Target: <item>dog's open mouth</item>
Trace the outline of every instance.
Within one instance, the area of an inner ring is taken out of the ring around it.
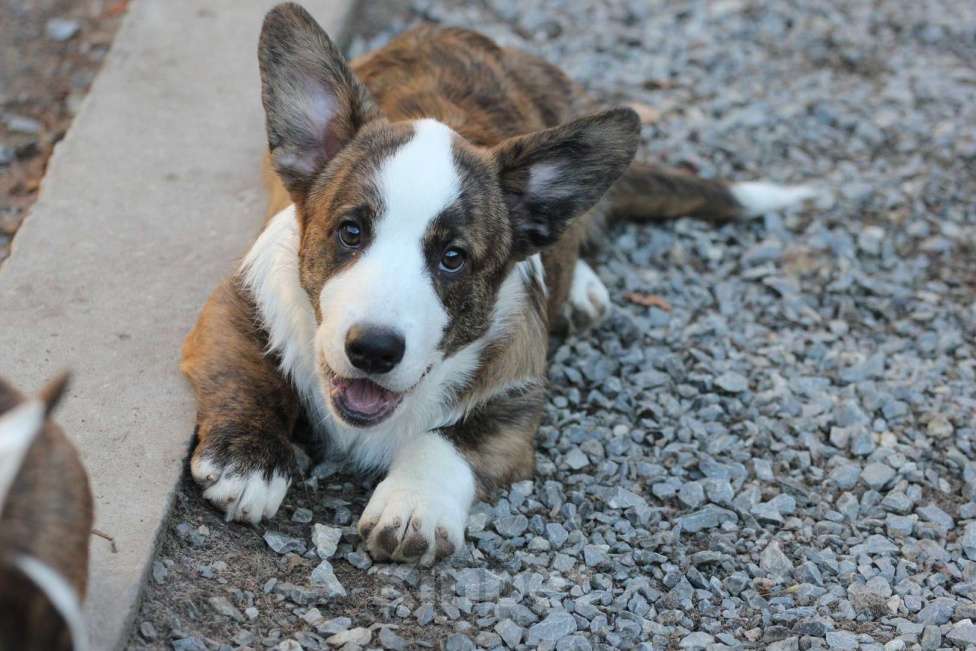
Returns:
[[[391,391],[366,378],[350,379],[332,375],[330,383],[330,398],[334,407],[343,420],[354,426],[365,427],[376,425],[391,415],[402,400],[403,394]]]

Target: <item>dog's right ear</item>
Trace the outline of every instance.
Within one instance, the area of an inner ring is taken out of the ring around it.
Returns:
[[[268,140],[273,166],[296,203],[302,203],[312,181],[323,168],[355,135],[364,124],[379,117],[379,111],[364,85],[354,75],[336,46],[308,12],[297,4],[285,3],[273,8],[264,19],[259,45],[259,60]]]
[[[64,394],[69,383],[70,374],[62,373],[44,387],[37,398],[25,400],[0,415],[0,510],[1,512],[8,493],[34,440],[44,427],[45,420],[59,403]]]
[[[22,402],[0,416],[0,512],[4,505],[7,495],[32,443],[44,425],[46,406],[41,400],[32,399]]]

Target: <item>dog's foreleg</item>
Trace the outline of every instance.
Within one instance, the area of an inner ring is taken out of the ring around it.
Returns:
[[[191,461],[191,474],[204,490],[204,497],[226,512],[227,519],[255,523],[275,515],[297,470],[296,460],[289,439],[299,411],[299,402],[291,385],[265,353],[266,338],[256,325],[253,305],[233,278],[226,281],[212,294],[195,327],[185,341],[181,367],[193,386],[198,405],[197,432],[198,442]]]
[[[476,491],[475,475],[469,463],[452,443],[439,432],[425,432],[411,439],[397,450],[386,478],[378,484],[359,522],[359,530],[374,558],[378,560],[394,559],[427,565],[452,554],[463,546],[467,516]]]

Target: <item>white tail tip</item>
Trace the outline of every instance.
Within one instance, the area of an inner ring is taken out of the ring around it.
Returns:
[[[736,200],[742,205],[746,216],[755,216],[782,209],[816,197],[820,193],[815,189],[808,186],[786,186],[764,182],[743,182],[731,185],[731,191]]]

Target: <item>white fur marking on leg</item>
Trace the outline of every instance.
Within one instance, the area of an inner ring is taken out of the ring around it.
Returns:
[[[33,441],[43,427],[45,406],[39,401],[32,400],[20,404],[0,416],[0,506],[1,508],[13,482]]]
[[[601,321],[611,312],[611,302],[608,290],[600,279],[590,266],[582,260],[577,260],[575,265],[569,298],[569,307],[571,311],[571,319],[575,324],[590,325],[595,325]]]
[[[221,468],[206,458],[195,458],[191,463],[191,473],[196,481],[204,487],[203,497],[225,512],[227,521],[245,521],[256,525],[263,518],[272,518],[276,513],[290,485],[290,478],[274,473],[270,481],[266,480],[263,471],[240,473],[232,466]]]
[[[764,182],[743,182],[732,185],[730,189],[734,197],[742,206],[747,216],[755,216],[782,209],[815,197],[819,194],[815,189],[807,186],[787,186]]]
[[[360,520],[361,526],[365,523],[371,524],[369,542],[371,551],[376,550],[380,534],[384,529],[396,528],[399,536],[419,535],[428,544],[420,560],[422,564],[430,565],[436,559],[439,529],[456,552],[464,545],[464,530],[469,509],[475,494],[475,478],[470,466],[451,444],[438,434],[428,432],[417,436],[411,443],[399,449],[387,476],[376,488]],[[395,557],[402,558],[402,550],[397,550]],[[403,534],[409,523],[411,528]]]

